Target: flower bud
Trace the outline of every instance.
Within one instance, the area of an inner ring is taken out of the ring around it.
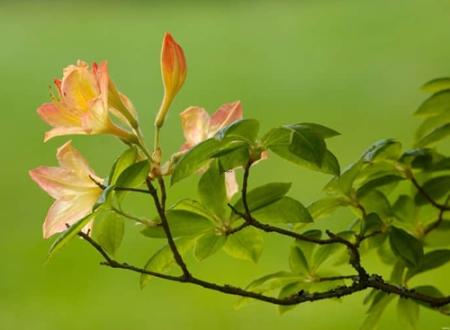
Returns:
[[[163,124],[171,103],[185,81],[186,75],[186,63],[184,53],[182,49],[175,41],[170,33],[166,33],[163,40],[161,55],[161,70],[164,89],[164,97],[155,121],[155,127],[161,127]]]

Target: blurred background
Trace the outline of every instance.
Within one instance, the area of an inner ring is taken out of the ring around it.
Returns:
[[[410,115],[425,97],[418,89],[421,84],[435,77],[448,75],[450,70],[450,3],[446,0],[383,0],[217,1],[93,1],[0,1],[0,94],[2,110],[0,192],[1,207],[0,252],[0,329],[261,329],[357,329],[363,320],[366,307],[361,304],[364,293],[346,298],[340,302],[328,301],[302,305],[281,317],[273,306],[257,303],[239,310],[233,308],[236,299],[190,286],[170,283],[155,279],[144,290],[140,290],[137,275],[98,266],[99,256],[86,244],[77,239],[47,264],[45,260],[51,242],[42,240],[41,225],[52,200],[30,180],[27,171],[42,164],[55,165],[55,149],[68,139],[56,138],[45,144],[41,141],[47,126],[36,116],[35,109],[49,98],[48,88],[53,78],[61,76],[62,68],[78,59],[89,61],[108,60],[112,77],[121,91],[128,95],[137,107],[147,138],[151,142],[153,119],[162,94],[159,64],[160,45],[164,31],[170,31],[185,49],[189,70],[187,81],[172,109],[162,136],[166,155],[178,149],[182,141],[178,113],[190,105],[201,105],[212,111],[225,102],[241,99],[246,116],[261,119],[263,132],[278,124],[306,121],[319,122],[343,133],[329,144],[344,166],[357,158],[369,144],[380,138],[393,137],[410,146],[417,121]],[[233,260],[221,252],[200,264],[189,255],[188,260],[195,272],[209,279],[243,285],[262,274],[287,268],[287,254],[290,242],[266,236],[266,249],[257,265]],[[290,194],[307,204],[317,197],[329,177],[300,169],[274,157],[256,168],[251,184],[273,181],[292,181],[294,185]],[[105,177],[113,160],[123,149],[123,145],[109,137],[73,137],[75,146],[80,148],[98,174]],[[124,244],[118,258],[141,265],[163,242],[143,238],[133,226],[128,226]],[[418,329],[439,329],[450,325],[450,319],[423,309]],[[432,276],[424,275],[421,280],[430,282],[448,293],[450,289],[447,267]],[[172,188],[170,202],[195,191],[195,180],[191,178]],[[401,329],[392,305],[383,316],[380,329]],[[153,213],[147,200],[136,200],[129,206],[136,214],[148,215]],[[327,221],[340,228],[348,220],[343,214]],[[370,271],[386,271],[375,257],[369,261]]]

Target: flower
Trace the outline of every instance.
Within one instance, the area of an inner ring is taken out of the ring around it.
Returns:
[[[106,61],[98,65],[94,63],[91,70],[84,61],[78,61],[76,65],[70,65],[64,69],[62,80],[55,79],[57,94],[51,102],[41,105],[37,110],[38,114],[53,128],[45,134],[44,142],[56,136],[75,134],[113,134],[131,143],[135,137],[127,131],[115,125],[112,121],[110,114],[114,114],[120,121],[134,128],[137,124],[136,113],[133,106],[126,96],[117,91],[109,76]]]
[[[186,152],[199,143],[211,137],[224,127],[229,125],[243,117],[243,112],[240,101],[237,101],[225,104],[220,107],[215,113],[210,116],[202,107],[193,106],[188,108],[180,114],[185,141],[181,148],[181,152]],[[235,172],[232,170],[225,173],[225,182],[228,200],[239,190],[236,179]]]
[[[163,125],[165,117],[174,98],[184,83],[186,76],[186,62],[183,50],[175,41],[170,33],[165,33],[162,46],[161,55],[161,70],[164,89],[164,97],[157,116],[155,120],[155,126],[160,127]]]
[[[238,120],[242,119],[243,115],[243,111],[239,100],[234,102],[225,104],[220,107],[215,113],[210,116],[204,108],[193,106],[189,107],[180,114],[185,141],[182,147],[182,151],[188,150],[202,141],[211,137],[224,127],[229,125]]]
[[[56,233],[67,230],[67,225],[71,225],[75,223],[92,212],[93,207],[103,191],[94,181],[101,183],[102,179],[98,178],[88,165],[86,161],[79,152],[69,141],[58,149],[56,156],[61,167],[48,167],[42,166],[29,171],[31,178],[45,191],[52,197],[55,201],[49,210],[43,225],[43,234],[44,238],[48,238]],[[88,224],[84,230],[91,228]]]

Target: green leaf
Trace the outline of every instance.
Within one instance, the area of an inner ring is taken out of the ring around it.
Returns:
[[[213,223],[207,218],[197,213],[184,210],[171,209],[166,212],[166,217],[173,237],[178,237],[196,235],[203,233],[213,228]],[[167,238],[161,224],[158,223],[153,226],[146,226],[141,232],[144,236],[155,238]]]
[[[446,175],[442,176],[436,177],[425,182],[422,186],[425,191],[430,197],[436,201],[440,200],[442,197],[446,197],[450,192],[450,175]],[[417,205],[423,205],[428,203],[428,201],[421,192],[417,192],[415,196],[415,201]]]
[[[100,214],[96,216],[96,220],[94,224],[93,231],[97,241],[109,254],[114,255],[116,251],[120,245],[123,239],[124,235],[124,220],[122,216],[111,210],[100,211]]]
[[[83,218],[71,226],[65,231],[55,240],[51,246],[49,251],[47,261],[59,250],[63,247],[75,237],[94,217],[95,212],[88,215]]]
[[[206,164],[206,163],[219,149],[224,144],[219,141],[213,138],[204,141],[200,143],[188,151],[178,162],[175,166],[171,179],[171,184],[174,184],[183,179],[193,174]]]
[[[315,271],[330,257],[341,247],[340,244],[326,244],[328,245],[323,245],[318,247],[312,257],[311,266],[310,265],[311,270]]]
[[[362,158],[365,162],[372,162],[387,159],[397,160],[400,155],[401,151],[401,143],[392,139],[384,139],[378,141],[373,144],[363,153]]]
[[[227,139],[238,140],[242,140],[246,142],[250,142],[251,143],[255,141],[259,130],[259,122],[254,119],[244,119],[233,122],[231,125],[225,127],[216,133],[214,138],[220,141]]]
[[[307,260],[305,256],[302,252],[299,247],[296,246],[292,246],[290,251],[289,260],[289,265],[292,272],[305,275],[309,273],[309,268]]]
[[[227,239],[227,237],[223,235],[219,235],[213,231],[212,232],[208,232],[199,237],[196,243],[194,250],[194,254],[196,258],[200,261],[212,255],[221,249],[224,245]]]
[[[289,147],[289,151],[297,157],[314,164],[319,167],[321,166],[322,162],[326,150],[326,146],[324,140],[317,136],[316,134],[312,133],[310,129],[306,129],[301,126],[293,128],[289,127],[295,132],[291,137],[291,139]]]
[[[383,193],[377,190],[373,190],[369,192],[362,196],[358,196],[359,201],[365,209],[368,214],[372,212],[377,213],[384,221],[392,216],[392,209],[388,199]]]
[[[261,232],[255,228],[251,227],[247,227],[229,236],[225,245],[224,246],[224,251],[229,255],[235,258],[250,261],[257,262],[262,252],[263,248],[263,238]]]
[[[198,214],[199,215],[212,221],[214,221],[214,215],[203,205],[198,201],[192,199],[186,198],[188,199],[183,199],[179,201],[170,208],[172,210],[182,210]]]
[[[288,284],[301,281],[303,277],[288,272],[282,271],[272,273],[259,278],[251,282],[246,288],[246,290],[258,293],[263,293],[280,288]],[[240,298],[235,306],[236,308],[240,308],[245,305],[255,300],[249,298]]]
[[[424,116],[440,115],[441,114],[450,111],[450,90],[444,90],[434,94],[423,102],[415,113],[415,115]]]
[[[412,268],[408,270],[406,277],[408,279],[418,274],[437,268],[449,262],[450,260],[450,250],[444,249],[440,249],[442,250],[437,250],[431,251],[425,254],[421,260],[417,267]]]
[[[144,160],[131,165],[126,168],[119,176],[116,183],[116,186],[121,187],[133,188],[137,188],[145,182],[149,172],[149,164],[148,160]]]
[[[330,180],[330,182],[325,186],[324,190],[330,193],[342,193],[347,196],[351,196],[353,189],[353,185],[361,170],[364,164],[360,161],[357,162],[350,165],[343,171],[341,175]]]
[[[383,225],[383,221],[380,218],[376,213],[369,213],[366,218],[362,220],[361,225],[362,223],[362,233],[365,234],[369,234],[382,229]]]
[[[288,127],[296,131],[303,131],[308,130],[312,132],[314,134],[323,139],[326,139],[334,137],[340,135],[340,133],[332,129],[322,125],[314,123],[297,123],[299,124],[287,125],[285,126]]]
[[[198,191],[201,201],[203,205],[208,205],[209,210],[210,210],[220,219],[224,219],[225,214],[228,210],[227,205],[227,194],[225,184],[225,178],[224,173],[219,171],[218,162],[213,160],[208,170],[203,174],[199,181],[198,186]]]
[[[428,234],[425,238],[425,245],[432,246],[437,246],[439,247],[446,246],[450,245],[450,239],[449,241],[450,233],[450,220],[448,220],[444,219],[437,228],[436,228],[430,232]]]
[[[249,145],[241,145],[236,148],[225,154],[219,155],[221,156],[214,155],[219,161],[220,167],[219,165],[221,171],[224,172],[234,169],[238,167],[242,167],[248,163],[250,157],[249,152]]]
[[[147,262],[144,267],[146,270],[161,273],[163,273],[169,269],[175,262],[172,251],[168,245],[166,245],[155,253]],[[183,255],[189,251],[193,246],[195,242],[195,238],[191,237],[180,238],[174,241],[180,254]],[[152,277],[152,275],[142,274],[140,278],[140,284],[141,288],[144,288]]]
[[[291,187],[291,183],[270,183],[258,187],[253,189],[247,193],[247,203],[250,211],[255,211],[259,209],[277,201],[284,197]],[[242,213],[244,210],[242,198],[235,203],[234,208]],[[232,219],[237,219],[239,216],[233,213],[232,215]]]
[[[450,123],[450,111],[441,114],[425,118],[416,130],[415,134],[414,135],[415,142],[419,141],[436,129],[446,123]]]
[[[427,146],[431,144],[439,141],[445,138],[450,135],[450,123],[446,123],[446,124],[440,126],[431,131],[431,132],[418,141],[416,142],[416,146],[421,147]]]
[[[346,198],[342,197],[328,197],[321,199],[312,203],[307,207],[312,217],[316,220],[331,214],[339,207],[344,207],[350,205],[350,201]]]
[[[397,304],[397,310],[399,318],[405,326],[411,329],[415,329],[419,319],[419,310],[420,312],[419,306],[414,300],[400,297]]]
[[[281,298],[285,298],[302,292],[307,290],[310,286],[310,284],[302,281],[298,281],[296,282],[290,283],[284,286],[280,291],[278,297]],[[278,308],[280,314],[283,314],[288,311],[291,310],[297,306],[295,305],[291,306],[287,305],[288,306],[279,305]]]
[[[268,148],[273,152],[279,156],[302,167],[306,167],[313,170],[335,175],[339,175],[340,170],[338,161],[334,155],[328,150],[323,150],[324,143],[322,139],[310,131],[304,129],[305,133],[303,134],[306,138],[298,137],[293,141],[293,136],[299,134],[287,127],[281,127],[270,130],[262,139],[262,144],[264,148]],[[315,144],[318,144],[321,149],[317,150],[313,149]],[[316,158],[321,160],[319,163],[315,162]],[[307,137],[312,137],[310,142]]]
[[[401,229],[392,226],[390,231],[389,236],[390,245],[392,250],[396,256],[401,258],[410,269],[419,265],[423,256],[423,247],[420,241],[416,238],[405,231]]]
[[[377,292],[374,297],[373,301],[368,311],[368,315],[359,329],[363,330],[370,330],[375,329],[384,311],[394,297],[393,295],[389,295],[383,292]]]
[[[424,84],[421,88],[424,91],[430,93],[434,93],[449,89],[450,89],[450,78],[446,77],[440,77],[442,78],[437,78],[430,81]]]
[[[370,192],[375,189],[382,189],[382,188],[387,186],[388,185],[395,185],[399,183],[401,181],[405,179],[404,177],[397,175],[393,174],[389,174],[369,181],[362,185],[357,191],[357,195],[360,196],[364,195]]]
[[[252,215],[261,222],[266,223],[305,223],[312,222],[313,220],[307,208],[304,207],[301,203],[296,200],[286,196],[278,200],[253,212]]]
[[[117,180],[121,173],[127,168],[133,164],[134,164],[137,158],[138,154],[136,147],[133,146],[123,152],[118,158],[115,162],[112,168],[111,172],[109,176],[109,183],[110,185],[116,183]]]
[[[306,260],[310,260],[314,251],[316,247],[316,244],[314,243],[309,242],[300,240],[296,240],[295,243],[296,246],[299,247],[306,259]],[[308,237],[315,239],[320,239],[322,235],[321,231],[317,229],[314,229],[303,232],[302,235]]]
[[[411,223],[415,222],[416,218],[416,207],[414,201],[410,196],[406,195],[400,195],[394,204],[392,208],[394,214],[397,219],[405,223]]]

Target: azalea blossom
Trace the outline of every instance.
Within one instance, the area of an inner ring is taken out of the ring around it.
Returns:
[[[234,102],[225,104],[220,107],[215,113],[210,116],[204,108],[193,106],[188,108],[180,114],[185,141],[181,148],[182,153],[187,151],[199,143],[213,136],[221,129],[243,118],[243,112],[240,101],[236,101]],[[236,179],[235,172],[233,170],[225,172],[225,180],[227,195],[229,200],[239,189]]]
[[[135,136],[114,124],[111,118],[111,114],[115,115],[117,119],[128,126],[135,128],[137,124],[136,113],[129,99],[118,91],[110,79],[108,74],[107,63],[103,62],[98,65],[94,63],[91,69],[84,61],[78,61],[76,65],[70,65],[64,69],[62,81],[57,79],[54,81],[57,93],[51,102],[44,104],[37,109],[38,114],[53,128],[45,134],[44,142],[56,136],[75,134],[111,134],[132,143]]]
[[[186,78],[187,67],[186,66],[186,62],[183,50],[179,44],[178,45],[169,32],[164,35],[161,53],[161,71],[164,88],[164,97],[157,116],[155,120],[155,126],[160,127],[164,124],[165,117],[174,98],[183,85]]]
[[[78,150],[73,147],[70,141],[58,148],[56,156],[59,163],[60,167],[48,167],[42,166],[28,172],[32,179],[55,200],[48,212],[43,225],[43,235],[45,239],[55,234],[66,230],[68,225],[72,225],[92,212],[93,207],[103,190],[94,182],[100,182],[104,181],[96,176]],[[82,230],[87,231],[90,227],[90,223]]]

